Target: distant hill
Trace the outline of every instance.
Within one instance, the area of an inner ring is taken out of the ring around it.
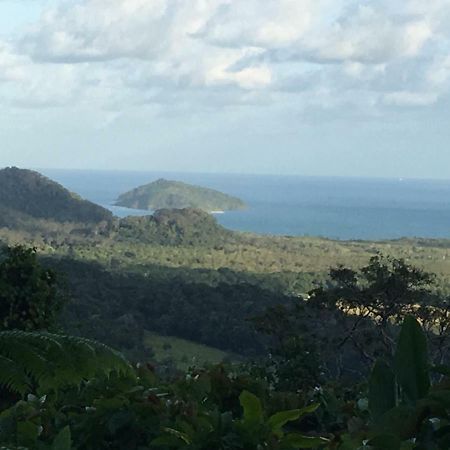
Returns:
[[[140,217],[130,216],[120,220],[119,229],[119,239],[136,241],[142,243],[147,243],[172,246],[181,245],[213,245],[227,241],[233,241],[237,238],[238,234],[226,229],[217,223],[214,217],[202,210],[190,208],[183,209],[169,209],[157,210],[153,215]]]
[[[90,224],[112,220],[112,213],[98,205],[83,199],[69,191],[59,184],[34,171],[12,167],[0,170],[0,226],[14,226],[29,220],[36,219],[62,223],[67,222]]]
[[[217,211],[236,210],[245,208],[244,202],[237,198],[212,189],[192,185],[176,181],[172,181],[163,179],[158,180],[134,189],[119,196],[115,205],[136,209],[149,210],[194,208],[203,210],[208,212]]]

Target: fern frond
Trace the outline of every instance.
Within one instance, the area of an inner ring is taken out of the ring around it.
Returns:
[[[30,381],[26,374],[21,367],[16,364],[15,361],[1,355],[0,356],[0,384],[10,391],[20,394],[25,394],[30,387]]]
[[[32,346],[26,343],[21,339],[16,336],[16,332],[11,332],[10,335],[6,335],[0,338],[0,355],[15,363],[17,367],[29,376],[35,379],[41,379],[52,372],[52,364],[46,357],[46,353],[45,349],[41,349],[37,346]],[[26,364],[22,363],[26,360]]]
[[[99,375],[108,376],[112,371],[127,375],[134,376],[131,366],[120,353],[103,344],[85,338],[47,333],[14,330],[0,332],[0,384],[8,389],[24,394],[33,387],[45,390],[54,390],[64,386],[75,385]]]

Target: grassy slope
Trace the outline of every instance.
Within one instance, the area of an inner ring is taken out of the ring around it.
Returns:
[[[163,362],[169,359],[173,362],[178,369],[185,370],[194,365],[200,366],[206,363],[219,363],[225,360],[234,360],[237,358],[230,354],[214,348],[196,343],[186,340],[174,337],[163,336],[152,333],[147,333],[145,339],[145,344],[152,349],[154,353],[154,357],[157,362]]]

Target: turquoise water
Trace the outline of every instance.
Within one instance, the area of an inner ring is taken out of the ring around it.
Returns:
[[[218,222],[231,229],[268,234],[303,236],[307,235],[343,239],[390,239],[404,237],[419,237],[450,238],[450,181],[422,180],[331,178],[284,176],[135,172],[40,170],[44,174],[85,198],[109,208],[118,216],[149,213],[111,206],[120,193],[162,177],[210,187],[241,198],[249,205],[248,210],[216,215]]]

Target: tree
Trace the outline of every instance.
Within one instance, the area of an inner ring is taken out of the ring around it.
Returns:
[[[295,301],[293,305],[268,309],[266,314],[255,320],[258,330],[271,337],[269,361],[277,378],[290,388],[302,388],[315,382],[320,384],[322,374],[331,379],[346,377],[354,378],[366,373],[378,358],[391,358],[395,350],[399,327],[406,316],[415,316],[424,328],[430,344],[430,352],[433,362],[440,364],[445,362],[450,342],[450,302],[435,288],[435,276],[408,264],[403,260],[380,255],[373,256],[367,265],[359,270],[355,270],[341,266],[330,270],[330,278],[321,286],[309,292],[308,299]]]
[[[341,330],[341,337],[335,342],[338,350],[350,343],[371,364],[379,357],[391,357],[395,349],[395,341],[401,324],[406,316],[411,315],[417,318],[427,332],[430,341],[434,359],[442,362],[443,356],[448,345],[450,309],[448,299],[437,290],[434,275],[408,264],[405,260],[378,254],[371,258],[368,265],[357,271],[341,266],[330,270],[330,279],[327,284],[310,292],[309,304],[321,310],[332,312]]]
[[[65,297],[58,284],[56,275],[54,271],[43,267],[38,261],[36,248],[29,249],[22,246],[14,246],[4,249],[3,259],[0,263],[0,329],[6,330],[15,329],[30,331],[50,329],[54,325],[58,314],[63,306]]]
[[[322,372],[324,368],[321,363],[323,359],[317,335],[312,332],[312,319],[305,305],[297,301],[291,305],[278,305],[267,309],[264,314],[252,320],[256,330],[268,337],[268,357],[255,368],[260,371],[269,383],[277,389],[294,392],[300,389],[306,389],[319,385],[323,380]]]

